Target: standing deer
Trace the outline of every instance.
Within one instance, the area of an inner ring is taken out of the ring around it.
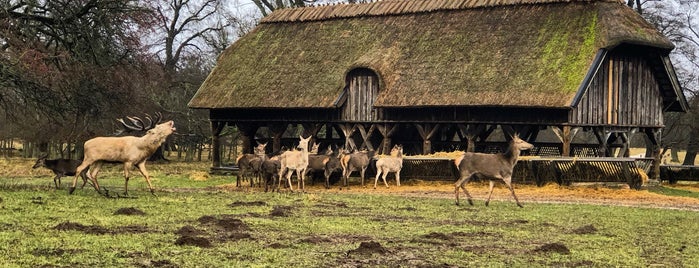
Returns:
[[[303,192],[305,189],[304,175],[305,171],[308,166],[308,159],[309,153],[308,148],[308,144],[311,138],[311,136],[305,139],[300,135],[300,142],[297,147],[300,151],[295,150],[289,151],[284,152],[280,157],[279,186],[281,189],[281,180],[286,176],[288,184],[290,191],[294,191],[291,182],[292,170],[295,171],[298,178],[300,182],[300,186]]]
[[[239,187],[241,182],[239,181],[249,179],[251,187],[255,186],[254,185],[254,177],[260,177],[259,173],[262,161],[266,158],[266,149],[267,143],[262,144],[258,143],[258,145],[254,149],[254,154],[244,154],[238,157],[236,161],[239,169],[237,178],[236,182],[236,186]],[[250,173],[253,173],[251,178]]]
[[[97,175],[104,161],[124,163],[125,188],[123,193],[128,196],[128,183],[130,175],[130,171],[135,165],[146,180],[151,193],[155,195],[150,179],[150,177],[145,167],[146,161],[176,129],[173,121],[157,124],[159,120],[153,121],[148,118],[149,124],[137,117],[127,117],[134,125],[130,125],[122,120],[118,120],[127,128],[132,129],[137,129],[143,131],[147,130],[146,134],[141,137],[128,136],[118,137],[97,137],[89,140],[84,143],[84,158],[81,165],[76,168],[76,173],[80,173],[89,166],[88,178],[92,181],[97,191],[100,192],[100,188],[97,182]],[[72,194],[75,189],[77,183],[78,175],[76,174],[68,194]]]
[[[386,187],[388,188],[388,185],[386,181],[386,178],[389,172],[395,172],[396,182],[397,186],[400,186],[400,172],[402,168],[403,162],[403,149],[401,145],[394,145],[390,153],[390,156],[386,157],[379,158],[376,162],[376,175],[374,189],[376,189],[379,177],[383,173],[382,179]]]
[[[60,159],[48,160],[46,155],[39,157],[32,168],[35,169],[40,167],[44,167],[51,170],[56,175],[53,180],[55,185],[56,189],[58,189],[61,182],[61,177],[66,176],[75,176],[76,168],[83,162],[79,160],[67,159]],[[87,177],[84,170],[80,175],[83,179],[82,190],[87,182]]]
[[[516,202],[519,207],[523,207],[516,196],[511,182],[512,178],[513,169],[517,162],[521,151],[533,148],[533,145],[521,139],[515,134],[510,142],[508,149],[505,153],[493,154],[466,152],[458,164],[458,168],[460,173],[460,178],[455,184],[455,189],[456,205],[459,205],[459,188],[462,188],[468,199],[469,204],[473,206],[472,198],[465,186],[473,175],[480,175],[489,179],[489,193],[485,205],[488,206],[492,193],[495,181],[493,180],[498,180],[503,181],[510,191]]]
[[[359,171],[361,178],[361,185],[364,186],[365,173],[374,155],[374,151],[361,151],[347,154],[346,153],[340,158],[340,162],[343,169],[343,185],[349,189],[348,184],[348,179],[353,171]]]

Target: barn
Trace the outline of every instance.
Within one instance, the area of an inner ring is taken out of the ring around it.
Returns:
[[[506,139],[515,133],[535,145],[534,154],[569,156],[628,156],[629,135],[645,135],[647,156],[657,156],[663,126],[663,112],[686,112],[688,106],[668,55],[675,45],[620,0],[385,0],[377,2],[280,9],[263,18],[257,27],[230,46],[219,56],[216,66],[188,104],[191,109],[209,109],[215,150],[221,130],[226,126],[236,126],[244,138],[244,151],[251,152],[253,143],[263,132],[277,150],[282,147],[290,128],[297,129],[319,141],[382,151],[397,143],[405,144],[409,154],[428,154],[435,151],[458,150],[491,151],[488,142],[496,132]],[[594,144],[573,144],[573,138],[579,133],[588,133],[597,138]],[[541,131],[555,132],[557,143],[536,142]],[[213,166],[222,165],[215,151]]]

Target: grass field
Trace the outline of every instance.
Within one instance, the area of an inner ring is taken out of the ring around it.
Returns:
[[[486,208],[482,201],[487,184],[473,184],[471,189],[476,199],[476,206],[455,206],[449,183],[426,183],[406,182],[406,186],[374,191],[357,185],[348,191],[326,190],[314,185],[307,193],[266,193],[247,187],[236,188],[231,176],[211,176],[207,174],[208,163],[170,163],[149,165],[158,196],[151,196],[143,179],[135,174],[130,183],[130,193],[137,198],[104,198],[88,187],[68,196],[66,189],[70,178],[65,178],[61,189],[53,190],[52,174],[45,170],[26,170],[33,164],[29,159],[0,160],[0,267],[390,267],[643,267],[654,266],[677,267],[699,267],[699,212],[693,210],[630,206],[622,200],[637,200],[644,204],[668,203],[677,205],[699,203],[699,188],[692,184],[639,191],[599,187],[573,188],[552,186],[542,187],[515,185],[526,208],[519,209],[502,186],[496,190],[496,201]],[[124,189],[119,166],[108,167],[100,179],[101,185],[116,191]],[[578,202],[587,196],[594,200],[618,200],[621,205]],[[541,202],[537,197],[563,199],[570,196],[571,203]]]

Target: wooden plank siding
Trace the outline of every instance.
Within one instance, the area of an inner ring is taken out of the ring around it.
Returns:
[[[662,98],[660,94],[660,90],[652,69],[646,59],[635,55],[620,53],[611,53],[602,64],[598,72],[592,80],[586,93],[581,99],[580,103],[571,112],[570,123],[574,125],[588,126],[599,125],[657,127],[662,127],[664,123],[662,115]]]
[[[377,111],[373,106],[379,92],[379,81],[377,75],[369,70],[364,70],[360,69],[352,72],[347,76],[349,81],[346,94],[347,98],[342,108],[342,119],[346,121],[364,121],[362,122],[374,121],[378,119]]]

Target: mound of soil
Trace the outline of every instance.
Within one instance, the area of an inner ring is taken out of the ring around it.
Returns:
[[[69,221],[67,222],[60,223],[53,228],[53,229],[61,231],[78,231],[83,232],[89,234],[105,234],[109,232],[106,228],[99,226],[87,226],[79,223],[75,223]]]
[[[227,205],[231,207],[244,206],[266,206],[267,204],[266,202],[260,201],[242,202],[244,201],[237,201]]]
[[[300,240],[299,241],[303,243],[317,244],[324,243],[329,243],[334,241],[330,239],[331,238],[316,236],[309,236],[311,237],[307,237]]]
[[[374,241],[371,241],[367,242],[361,242],[358,248],[353,250],[348,251],[347,255],[355,255],[353,254],[362,255],[370,255],[375,253],[380,254],[384,254],[389,252],[388,250],[383,247],[380,243]]]
[[[234,218],[229,215],[225,215],[220,219],[215,220],[215,225],[221,228],[226,231],[230,232],[235,231],[244,231],[248,230],[248,226],[242,220],[235,218]]]
[[[427,234],[422,236],[423,238],[432,239],[446,240],[450,240],[451,238],[451,237],[445,234],[436,232],[431,232],[433,233]]]
[[[216,217],[211,215],[204,215],[206,216],[202,216],[196,220],[201,224],[208,224],[213,222],[216,221]]]
[[[198,230],[195,227],[188,225],[182,227],[178,230],[175,233],[182,236],[194,236],[203,235],[206,233],[205,232]]]
[[[571,231],[571,233],[576,234],[581,234],[579,235],[586,234],[593,234],[597,232],[598,230],[592,225],[586,225]]]
[[[564,244],[558,243],[549,243],[541,246],[535,249],[534,252],[541,252],[548,253],[550,252],[562,254],[570,254],[570,250]]]
[[[184,245],[188,245],[195,246],[203,248],[208,248],[212,246],[211,242],[206,238],[198,236],[182,236],[176,240],[175,244],[180,246]]]
[[[270,216],[279,217],[286,217],[291,216],[293,207],[289,206],[274,206],[274,207],[270,213]]]
[[[114,215],[146,215],[146,213],[136,208],[132,207],[127,207],[129,208],[121,208],[114,212]]]

